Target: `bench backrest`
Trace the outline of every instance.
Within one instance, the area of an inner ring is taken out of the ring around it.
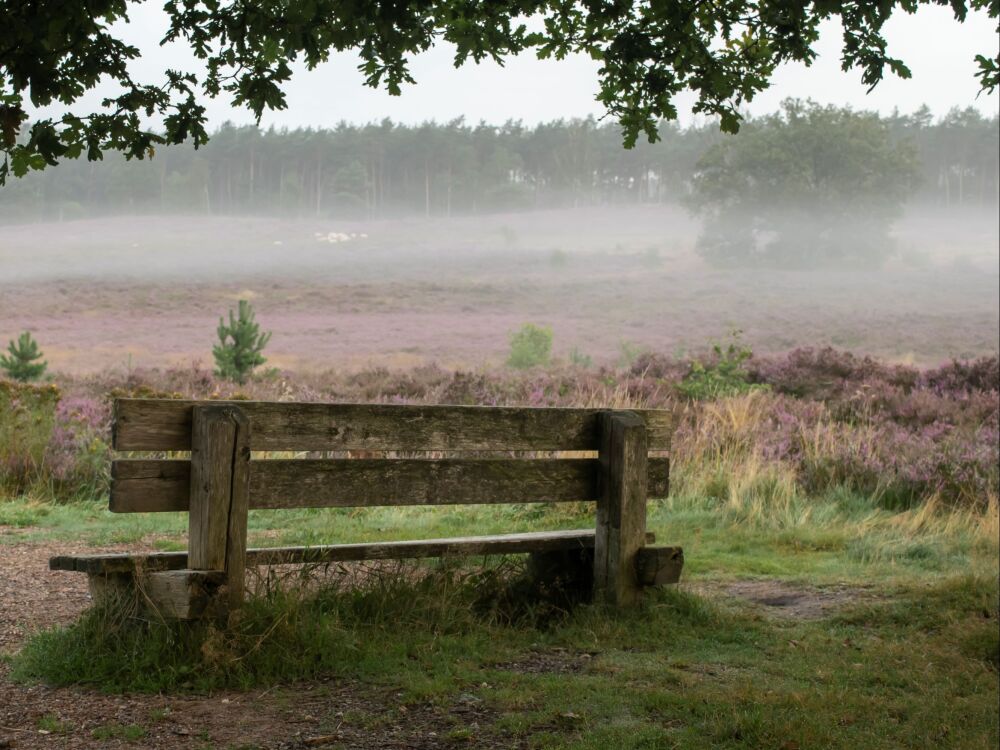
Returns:
[[[189,511],[187,569],[155,579],[163,589],[156,597],[182,616],[204,609],[202,573],[224,576],[229,611],[239,607],[243,597],[248,510],[258,508],[597,501],[594,541],[594,594],[615,605],[637,601],[640,589],[639,552],[646,540],[646,497],[667,495],[668,458],[649,458],[649,452],[669,449],[671,421],[669,412],[434,406],[320,404],[123,399],[116,402],[112,446],[119,451],[190,452],[190,458],[130,458],[113,461],[111,511]],[[341,452],[340,458],[274,458],[259,453],[303,452]],[[348,451],[418,453],[422,458],[351,458]]]
[[[601,482],[602,410],[581,408],[550,408],[345,404],[234,401],[214,402],[160,399],[118,399],[114,408],[113,449],[122,452],[182,452],[203,449],[245,452],[249,508],[279,508],[590,501],[600,498]],[[192,459],[123,458],[113,461],[110,509],[115,512],[187,511],[191,507]],[[660,454],[669,450],[672,421],[669,411],[633,410],[645,425],[647,451]],[[195,408],[204,412],[230,408],[239,415],[235,435],[213,440],[210,434],[197,435]],[[419,453],[421,458],[267,458],[249,452],[341,452],[350,451]],[[656,455],[646,460],[647,495],[660,498],[668,493],[669,459]],[[572,457],[553,456],[553,452],[571,452]]]

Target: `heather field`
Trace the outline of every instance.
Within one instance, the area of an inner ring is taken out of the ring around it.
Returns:
[[[263,326],[274,333],[267,354],[272,366],[301,372],[429,365],[468,368],[501,364],[507,355],[509,333],[527,321],[553,327],[555,356],[565,359],[574,346],[600,364],[616,365],[625,355],[646,349],[684,357],[738,327],[758,354],[777,354],[802,346],[830,346],[924,367],[995,352],[1000,329],[997,215],[955,211],[942,218],[930,210],[913,212],[895,226],[896,257],[881,271],[720,271],[707,268],[692,252],[699,225],[680,209],[668,206],[627,206],[432,220],[418,218],[376,222],[170,217],[70,221],[61,224],[0,226],[0,336],[32,329],[55,370],[72,374],[94,373],[110,368],[187,366],[196,361],[209,365],[216,321],[239,298],[251,299]]]

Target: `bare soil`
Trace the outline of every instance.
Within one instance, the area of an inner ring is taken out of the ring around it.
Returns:
[[[725,584],[699,584],[698,589],[706,595],[727,597],[750,604],[766,616],[791,620],[817,620],[825,618],[843,608],[878,598],[878,594],[871,589],[845,585],[813,586],[795,584],[778,580],[762,579],[741,581]]]

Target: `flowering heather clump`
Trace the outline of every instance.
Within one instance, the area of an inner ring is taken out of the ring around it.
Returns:
[[[839,420],[858,423],[884,420],[915,429],[937,424],[976,426],[987,422],[996,415],[997,407],[997,392],[959,391],[943,394],[934,390],[922,387],[908,390],[883,382],[865,383],[859,385],[857,389],[829,402],[834,417]]]
[[[1000,395],[997,390],[996,358],[957,363],[922,373],[909,367],[889,366],[832,350],[797,350],[784,359],[753,363],[755,381],[773,386],[773,391],[689,406],[675,436],[675,466],[682,482],[690,475],[718,476],[717,466],[724,465],[730,473],[757,459],[786,466],[793,471],[803,492],[816,494],[842,485],[880,497],[888,506],[903,507],[932,498],[972,507],[985,507],[998,493]],[[692,478],[689,485],[702,488],[707,485]],[[812,397],[798,395],[807,389]]]
[[[71,494],[85,493],[97,494],[107,489],[109,455],[110,415],[106,403],[84,396],[72,396],[61,399],[55,410],[54,423],[44,457],[45,466],[50,479]]]
[[[938,497],[954,504],[983,508],[998,492],[997,446],[998,433],[995,426],[984,426],[976,430],[959,429],[937,423],[915,431],[888,421],[870,426],[858,426],[835,423],[827,425],[828,434],[821,451],[805,452],[797,457],[804,488],[814,491],[845,484],[859,491],[879,495],[889,507],[908,507],[932,497]]]
[[[912,388],[920,375],[915,369],[899,365],[886,365],[870,357],[859,357],[851,353],[827,347],[822,349],[805,348],[795,349],[783,357],[755,358],[747,363],[751,382],[769,385],[777,392],[803,398],[829,400],[851,391],[863,382],[883,382],[905,389]]]
[[[651,352],[641,352],[629,369],[628,372],[631,377],[650,377],[675,382],[681,381],[690,369],[690,365],[686,362],[657,353]]]
[[[953,361],[938,368],[927,370],[921,373],[919,381],[921,386],[943,395],[963,393],[986,392],[996,392],[1000,387],[1000,357],[984,357],[970,361]]]
[[[954,504],[985,507],[989,498],[998,494],[998,431],[995,411],[991,420],[977,426],[957,425],[939,422],[913,427],[878,416],[865,423],[839,422],[827,412],[809,414],[809,410],[779,408],[776,419],[765,426],[759,441],[771,459],[790,462],[796,468],[804,491],[815,492],[843,485],[861,492],[879,495],[888,506],[906,507],[935,496]]]

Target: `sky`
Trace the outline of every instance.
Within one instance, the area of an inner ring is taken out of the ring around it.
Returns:
[[[504,67],[491,62],[454,69],[449,46],[442,45],[413,59],[411,69],[417,84],[406,86],[399,98],[365,86],[354,54],[340,53],[312,72],[300,67],[287,87],[288,109],[264,114],[263,127],[329,127],[340,121],[369,122],[388,117],[399,122],[446,121],[462,117],[468,122],[501,123],[512,118],[529,124],[556,119],[604,115],[602,107],[595,101],[598,63],[581,55],[561,61],[539,61],[531,54],[509,59]],[[937,116],[954,107],[974,106],[989,115],[1000,109],[1000,93],[978,95],[975,54],[996,55],[999,43],[995,23],[983,12],[973,13],[965,24],[956,22],[947,8],[924,6],[914,15],[897,14],[885,27],[890,53],[905,60],[914,74],[909,81],[888,77],[872,92],[867,94],[859,71],[841,72],[839,24],[829,23],[822,30],[818,60],[811,66],[787,65],[777,71],[771,87],[747,107],[751,115],[774,111],[785,97],[810,98],[819,102],[889,112],[895,108],[908,113],[926,103]],[[140,80],[160,82],[165,67],[193,68],[188,50],[157,45],[167,24],[159,3],[145,3],[131,11],[131,22],[122,34],[144,52],[137,65]],[[253,123],[250,112],[232,108],[224,98],[207,103],[212,128],[226,122]],[[678,101],[682,125],[697,120],[689,111],[695,97],[687,95]],[[84,104],[94,109],[101,93],[93,93]]]

